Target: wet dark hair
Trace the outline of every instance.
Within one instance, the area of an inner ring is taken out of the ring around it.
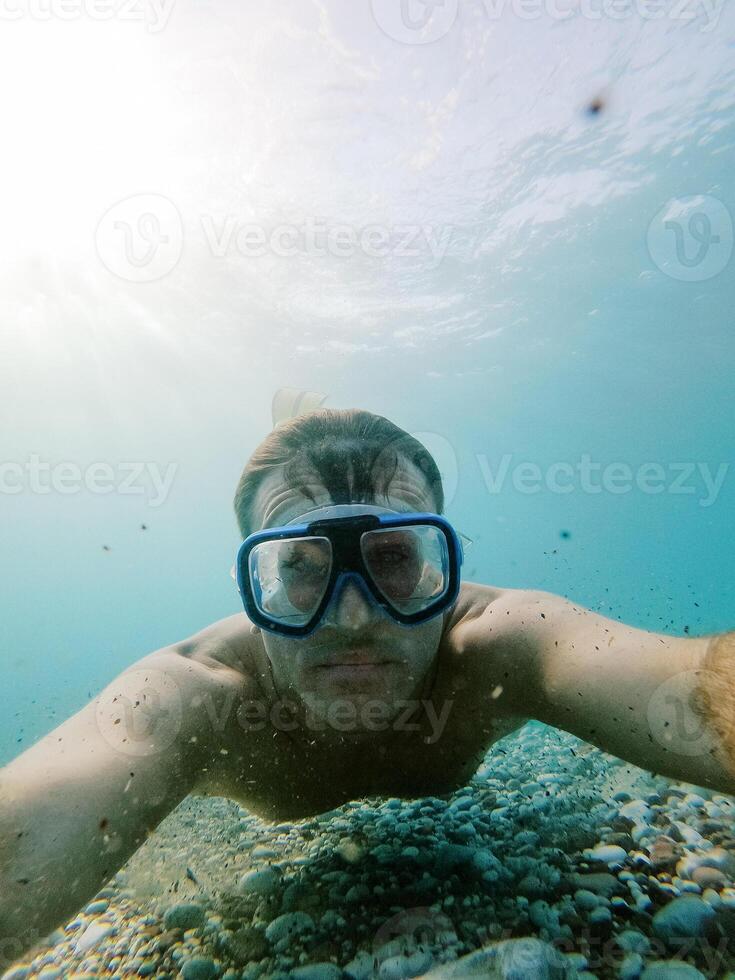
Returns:
[[[435,504],[434,513],[442,514],[444,499],[441,477],[434,458],[418,440],[386,418],[361,409],[321,409],[290,419],[272,430],[253,452],[241,475],[234,498],[234,507],[243,539],[254,531],[252,509],[256,493],[264,477],[275,467],[284,465],[284,478],[314,500],[306,484],[306,477],[316,478],[327,490],[334,504],[356,501],[379,504],[378,498],[387,494],[401,459],[409,460],[423,473]]]

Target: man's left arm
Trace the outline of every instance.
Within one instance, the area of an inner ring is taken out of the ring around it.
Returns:
[[[673,636],[631,627],[548,592],[508,590],[482,613],[483,627],[489,639],[494,630],[502,648],[504,636],[513,646],[521,636],[524,659],[531,658],[523,672],[527,679],[527,715],[565,730],[647,770],[728,793],[735,793],[735,632],[699,637]]]

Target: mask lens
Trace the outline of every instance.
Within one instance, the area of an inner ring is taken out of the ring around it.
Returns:
[[[263,542],[254,547],[249,555],[249,573],[252,591],[256,604],[263,613],[289,625],[304,625],[311,619],[324,596],[329,579],[332,565],[332,550],[330,541],[326,538],[311,536]]]
[[[442,530],[434,525],[414,525],[405,527],[389,528],[365,532],[361,538],[361,548],[363,559],[376,586],[390,604],[402,614],[416,613],[437,601],[447,589],[449,573],[449,557],[446,539]]]

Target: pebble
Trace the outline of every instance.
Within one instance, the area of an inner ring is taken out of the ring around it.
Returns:
[[[163,824],[152,842],[81,911],[45,941],[43,948],[12,968],[16,980],[91,980],[149,976],[161,980],[403,980],[421,976],[482,976],[520,980],[543,978],[638,980],[639,976],[699,976],[687,964],[655,958],[680,955],[674,943],[665,954],[664,936],[735,935],[735,808],[729,798],[709,796],[690,786],[677,787],[672,795],[663,777],[650,778],[610,764],[601,753],[560,732],[549,732],[533,723],[508,740],[460,793],[445,797],[358,800],[307,820],[275,825],[257,820],[225,799],[188,800]],[[583,941],[589,937],[612,943],[618,952],[598,968],[596,952]],[[182,880],[178,897],[170,885],[180,873],[182,853],[202,883]],[[157,890],[176,904],[154,916],[145,902]],[[722,972],[735,965],[729,953]],[[416,932],[417,908],[423,925]],[[518,937],[491,942],[497,935]]]
[[[367,980],[374,975],[375,967],[375,957],[363,950],[343,967],[346,975],[354,980]]]
[[[76,941],[74,948],[75,954],[82,954],[87,952],[114,932],[115,928],[113,924],[108,922],[98,922],[91,922]]]
[[[729,884],[729,878],[721,871],[715,867],[710,867],[702,865],[694,869],[691,874],[692,881],[703,888],[719,888]]]
[[[657,961],[646,967],[641,975],[640,980],[706,980],[705,975],[691,965],[680,960],[668,960],[666,961]]]
[[[215,963],[209,957],[194,957],[183,964],[181,971],[182,980],[214,980],[218,973]]]
[[[597,907],[600,900],[598,895],[591,891],[586,889],[578,889],[574,894],[574,905],[581,911],[590,911]]]
[[[453,962],[443,964],[424,974],[421,980],[461,980],[472,977],[485,977],[500,980],[561,980],[569,974],[562,956],[554,946],[539,939],[522,937],[494,943],[461,957]]]
[[[171,929],[178,929],[185,930],[199,927],[205,922],[205,911],[203,907],[194,903],[182,903],[169,908],[164,915],[164,928],[168,930]]]
[[[92,915],[101,913],[107,911],[110,902],[105,899],[102,899],[88,904],[83,912],[88,915]]]
[[[378,977],[382,980],[403,980],[425,974],[432,964],[432,954],[427,950],[419,950],[410,955],[399,955],[385,959],[379,966]]]
[[[265,933],[266,939],[274,945],[290,939],[297,935],[314,929],[314,922],[311,916],[301,910],[281,915],[272,920],[266,928]]]
[[[636,823],[650,823],[653,817],[653,812],[650,806],[642,800],[636,799],[628,802],[619,808],[619,815]]]
[[[317,962],[294,968],[290,974],[291,980],[340,980],[343,970],[335,964],[330,962]]]
[[[599,906],[591,911],[588,917],[590,924],[598,925],[612,922],[612,915],[611,910],[603,906]]]
[[[620,883],[616,877],[607,873],[590,873],[588,874],[576,874],[572,876],[572,883],[574,887],[591,891],[597,894],[609,898],[617,892],[622,890]]]
[[[664,941],[673,943],[682,938],[692,938],[705,935],[708,925],[715,916],[713,909],[698,896],[690,895],[685,895],[674,899],[656,912],[653,918],[652,927],[656,936]]]
[[[241,876],[236,887],[237,893],[244,896],[250,895],[265,896],[271,895],[278,889],[281,882],[281,875],[277,868],[267,866],[262,868],[248,871]]]
[[[630,953],[625,956],[618,969],[618,977],[622,980],[636,980],[640,975],[644,967],[644,961],[641,955],[637,953]]]
[[[633,929],[626,929],[617,935],[616,940],[617,944],[623,951],[645,955],[650,951],[650,940],[642,933]]]

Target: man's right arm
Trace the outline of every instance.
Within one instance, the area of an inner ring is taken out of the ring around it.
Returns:
[[[89,704],[0,770],[0,971],[82,907],[125,862],[163,818],[194,788],[203,768],[213,759],[211,708],[238,689],[245,678],[227,665],[203,663],[178,651],[193,646],[187,643],[152,653],[125,670]]]

